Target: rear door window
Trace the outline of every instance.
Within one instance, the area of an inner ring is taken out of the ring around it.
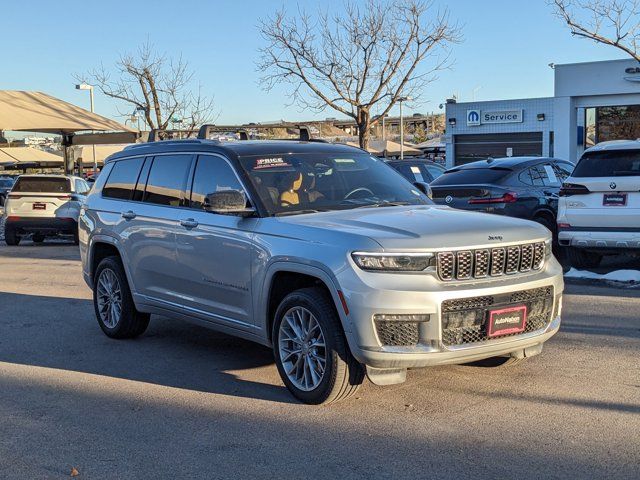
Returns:
[[[101,194],[105,197],[126,200],[130,199],[137,180],[143,160],[142,156],[130,159],[117,161],[114,165]]]
[[[18,179],[12,190],[13,192],[34,193],[71,193],[71,185],[69,179],[66,178],[25,176],[18,177]]]
[[[147,182],[143,201],[154,204],[177,207],[186,205],[187,201],[186,196],[186,189],[193,156],[188,154],[174,154],[170,155],[163,155],[154,157],[150,170]]]
[[[620,150],[618,151],[596,152],[587,153],[583,156],[576,166],[572,174],[573,177],[605,177],[628,176],[640,176],[640,150]]]

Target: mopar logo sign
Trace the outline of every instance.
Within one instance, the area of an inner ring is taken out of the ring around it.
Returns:
[[[468,110],[467,113],[467,125],[470,126],[476,126],[481,125],[480,116],[480,111],[478,110]]]

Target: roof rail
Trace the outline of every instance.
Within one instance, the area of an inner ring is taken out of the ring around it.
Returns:
[[[224,132],[233,131],[239,135],[241,141],[249,140],[249,132],[244,128],[231,128],[227,126],[217,126],[213,124],[205,124],[200,127],[197,137],[199,139],[209,139],[211,134],[215,132]],[[297,125],[284,128],[295,128],[299,130],[299,135],[298,139],[277,139],[280,140],[288,140],[312,142],[319,142],[326,143],[326,141],[322,139],[313,139],[311,136],[311,127],[304,125]],[[267,125],[250,125],[249,128],[256,129],[265,129],[274,128],[273,126]]]

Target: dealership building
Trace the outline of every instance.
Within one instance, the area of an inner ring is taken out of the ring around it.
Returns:
[[[511,156],[548,156],[576,161],[584,150],[595,143],[610,140],[640,138],[640,64],[633,59],[558,65],[554,66],[554,97],[446,104],[446,156],[447,168],[481,159]]]

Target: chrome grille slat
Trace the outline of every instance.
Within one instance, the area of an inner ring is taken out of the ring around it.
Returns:
[[[505,274],[514,274],[518,272],[520,264],[520,246],[511,246],[506,249],[506,261]]]
[[[472,271],[473,263],[473,255],[471,251],[461,251],[457,252],[456,275],[457,280],[464,280],[472,278],[473,269]]]
[[[474,278],[482,278],[487,277],[489,273],[490,257],[490,252],[487,248],[483,250],[475,250],[475,257]]]
[[[490,249],[466,250],[441,252],[437,253],[437,272],[440,279],[445,281],[478,279],[482,278],[523,273],[541,269],[544,264],[545,256],[545,242],[538,242],[519,245],[512,245],[505,247],[498,247]]]

